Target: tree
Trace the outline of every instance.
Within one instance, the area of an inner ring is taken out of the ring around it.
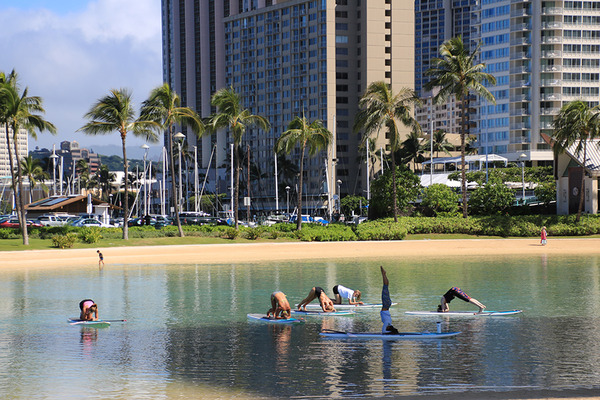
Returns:
[[[179,193],[176,197],[176,184],[174,163],[173,138],[175,125],[186,126],[190,128],[194,134],[200,137],[205,131],[205,127],[197,113],[188,107],[182,107],[180,97],[166,82],[164,84],[152,90],[148,99],[143,102],[140,117],[145,120],[149,120],[159,124],[168,133],[168,145],[171,170],[171,186],[172,200],[175,210],[175,218],[178,229],[179,236],[183,237],[184,235],[179,216],[180,212],[180,200],[183,194]]]
[[[370,84],[359,102],[360,109],[356,116],[354,126],[355,131],[363,130],[367,136],[373,133],[379,134],[380,130],[384,128],[389,139],[390,151],[392,164],[391,169],[393,177],[392,181],[393,211],[394,219],[397,223],[398,205],[398,197],[396,183],[396,162],[394,154],[400,147],[401,142],[400,131],[402,125],[418,130],[421,128],[411,114],[411,106],[420,103],[413,89],[403,88],[397,93],[393,93],[388,84],[382,81],[378,81]]]
[[[356,214],[361,215],[362,211],[361,207],[365,207],[368,205],[368,201],[366,198],[361,196],[349,195],[340,200],[340,204],[342,212],[346,215],[352,215],[352,211]]]
[[[371,199],[369,205],[369,218],[372,219],[391,216],[398,211],[402,213],[407,213],[410,208],[410,204],[416,200],[421,189],[420,181],[419,177],[412,172],[404,165],[396,166],[397,169],[395,173],[389,169],[385,170],[383,174],[374,180],[371,186]],[[394,205],[393,187],[397,187],[397,194],[395,198],[396,203]],[[396,182],[391,181],[396,178]]]
[[[48,175],[42,168],[38,160],[29,155],[21,160],[21,165],[22,173],[28,178],[29,184],[29,192],[30,190],[29,202],[33,202],[33,194],[34,188],[37,184],[37,179],[43,178]]]
[[[235,228],[238,229],[239,193],[240,159],[239,147],[243,137],[248,128],[254,128],[262,129],[266,131],[270,130],[270,123],[265,117],[253,114],[247,109],[243,109],[240,96],[232,87],[218,90],[213,96],[211,100],[211,104],[216,107],[218,111],[210,117],[210,127],[213,132],[222,128],[228,128],[233,137],[233,142],[235,150],[234,193],[234,214]]]
[[[457,212],[459,201],[459,195],[455,192],[450,187],[443,184],[434,184],[424,189],[423,193],[423,197],[421,205],[430,212],[431,215],[436,216],[443,214],[447,214],[451,215]]]
[[[96,178],[98,185],[101,190],[104,200],[108,200],[110,195],[112,191],[112,186],[116,179],[116,175],[113,173],[111,173],[106,165],[101,165],[99,169],[96,173]]]
[[[111,89],[110,94],[98,100],[84,116],[84,118],[91,120],[78,130],[90,135],[109,134],[116,131],[119,132],[121,138],[124,166],[124,206],[123,239],[128,241],[128,224],[129,210],[128,181],[128,166],[126,148],[126,142],[127,134],[130,133],[137,137],[142,137],[151,142],[159,141],[156,132],[161,127],[156,122],[140,118],[136,119],[132,100],[132,96],[129,90],[125,89]]]
[[[302,117],[296,116],[290,123],[287,130],[281,134],[275,145],[275,152],[290,154],[293,149],[300,145],[299,175],[298,200],[297,205],[298,209],[297,214],[297,230],[301,230],[302,222],[302,205],[303,173],[305,152],[308,148],[309,157],[313,157],[318,151],[326,149],[329,145],[332,139],[332,133],[324,126],[320,120],[316,120],[311,123],[303,116]]]
[[[469,205],[471,206],[475,213],[486,215],[499,214],[515,203],[515,194],[513,190],[509,188],[501,181],[498,179],[494,178],[488,180],[488,183],[475,189],[471,195],[469,201]]]
[[[495,85],[496,80],[493,75],[483,72],[486,67],[484,63],[474,64],[480,45],[479,45],[470,53],[464,44],[460,35],[445,41],[440,47],[441,58],[432,58],[431,63],[432,67],[426,71],[425,75],[433,78],[424,85],[428,91],[439,87],[439,91],[434,97],[435,104],[440,104],[446,101],[453,94],[459,103],[461,121],[460,126],[461,150],[461,167],[462,173],[461,186],[463,202],[463,217],[467,219],[467,191],[465,175],[466,171],[465,159],[466,149],[466,140],[469,135],[470,125],[470,93],[476,94],[495,104],[495,96],[485,87],[484,82]]]
[[[575,145],[574,152],[579,158],[580,153],[583,152],[583,163],[582,167],[584,171],[581,175],[581,179],[579,195],[579,204],[576,222],[579,222],[583,207],[584,197],[585,165],[587,161],[587,142],[591,139],[596,138],[600,135],[599,106],[590,108],[587,102],[581,100],[577,100],[568,103],[563,106],[553,122],[554,129],[553,136],[554,142],[553,149],[556,155]]]
[[[413,171],[417,172],[416,171],[416,166],[417,162],[422,162],[423,159],[424,147],[422,143],[422,136],[420,130],[413,129],[402,143],[400,151],[403,163],[407,163],[413,162]]]
[[[24,129],[35,139],[37,132],[48,131],[52,133],[56,132],[56,127],[41,116],[45,112],[42,99],[37,96],[29,96],[27,87],[19,94],[20,90],[16,73],[12,71],[8,76],[0,72],[0,123],[5,124],[6,140],[8,149],[13,189],[15,193],[17,210],[24,246],[29,244],[27,229],[25,207],[23,195],[22,172],[17,142],[19,129]],[[11,141],[13,145],[16,163],[16,177],[15,174],[15,167],[10,146]],[[12,138],[9,136],[12,131]]]
[[[436,152],[436,158],[439,157],[439,152],[441,151],[449,156],[452,150],[454,150],[454,146],[448,140],[446,136],[447,134],[443,129],[439,129],[434,132],[433,137],[433,151]],[[424,147],[431,149],[431,138]]]

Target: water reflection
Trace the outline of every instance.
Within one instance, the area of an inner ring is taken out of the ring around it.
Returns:
[[[600,387],[600,333],[596,328],[600,320],[600,275],[597,258],[563,258],[551,256],[507,259],[381,260],[374,262],[204,266],[156,266],[108,267],[92,275],[87,269],[0,273],[0,392],[12,399],[56,398],[177,398],[195,388],[203,393],[229,390],[249,396],[340,398],[388,396],[493,390]],[[443,330],[462,331],[455,339],[398,342],[322,340],[319,335],[320,330],[378,331],[381,326],[378,310],[366,311],[350,317],[307,318],[305,324],[290,326],[248,323],[246,313],[267,311],[270,295],[275,288],[284,291],[292,304],[300,300],[315,283],[327,289],[342,280],[350,287],[360,287],[367,302],[378,302],[381,290],[380,263],[395,277],[390,285],[391,297],[400,304],[391,309],[394,324],[402,331],[434,331],[439,320]],[[404,316],[404,310],[435,309],[440,295],[453,283],[465,288],[492,309],[524,308],[524,315],[504,318],[454,318],[446,316],[423,318]],[[68,327],[66,318],[76,312],[79,299],[91,297],[101,306],[102,318],[128,319],[126,324],[113,323],[109,329]],[[89,383],[89,391],[83,394],[72,385],[81,380]],[[32,376],[37,380],[36,388],[27,385]]]

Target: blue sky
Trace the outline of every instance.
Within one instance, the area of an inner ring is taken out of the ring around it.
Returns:
[[[15,69],[19,75],[21,86],[29,88],[29,94],[43,97],[46,112],[45,117],[59,128],[57,137],[46,133],[39,135],[37,141],[30,139],[29,148],[37,146],[50,148],[64,140],[77,140],[81,145],[89,148],[95,145],[121,144],[118,134],[96,137],[86,136],[76,130],[86,123],[83,116],[96,100],[106,95],[113,88],[127,88],[131,90],[137,107],[147,97],[151,89],[161,84],[162,78],[160,0],[0,0],[0,71],[8,72]],[[128,145],[139,147],[144,141],[129,136]]]

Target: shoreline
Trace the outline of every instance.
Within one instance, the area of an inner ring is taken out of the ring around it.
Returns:
[[[67,267],[98,265],[97,248],[103,253],[105,265],[160,264],[206,264],[253,263],[275,261],[304,261],[330,259],[351,259],[388,258],[477,256],[562,255],[600,255],[600,238],[550,239],[546,246],[541,246],[538,239],[529,238],[525,239],[455,239],[400,241],[324,242],[246,243],[124,247],[103,247],[83,249],[67,249],[10,251],[0,252],[0,269]]]

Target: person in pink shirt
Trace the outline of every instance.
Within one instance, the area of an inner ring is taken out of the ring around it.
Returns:
[[[540,242],[543,246],[547,244],[547,233],[546,228],[547,227],[543,226],[541,232],[541,242]]]

